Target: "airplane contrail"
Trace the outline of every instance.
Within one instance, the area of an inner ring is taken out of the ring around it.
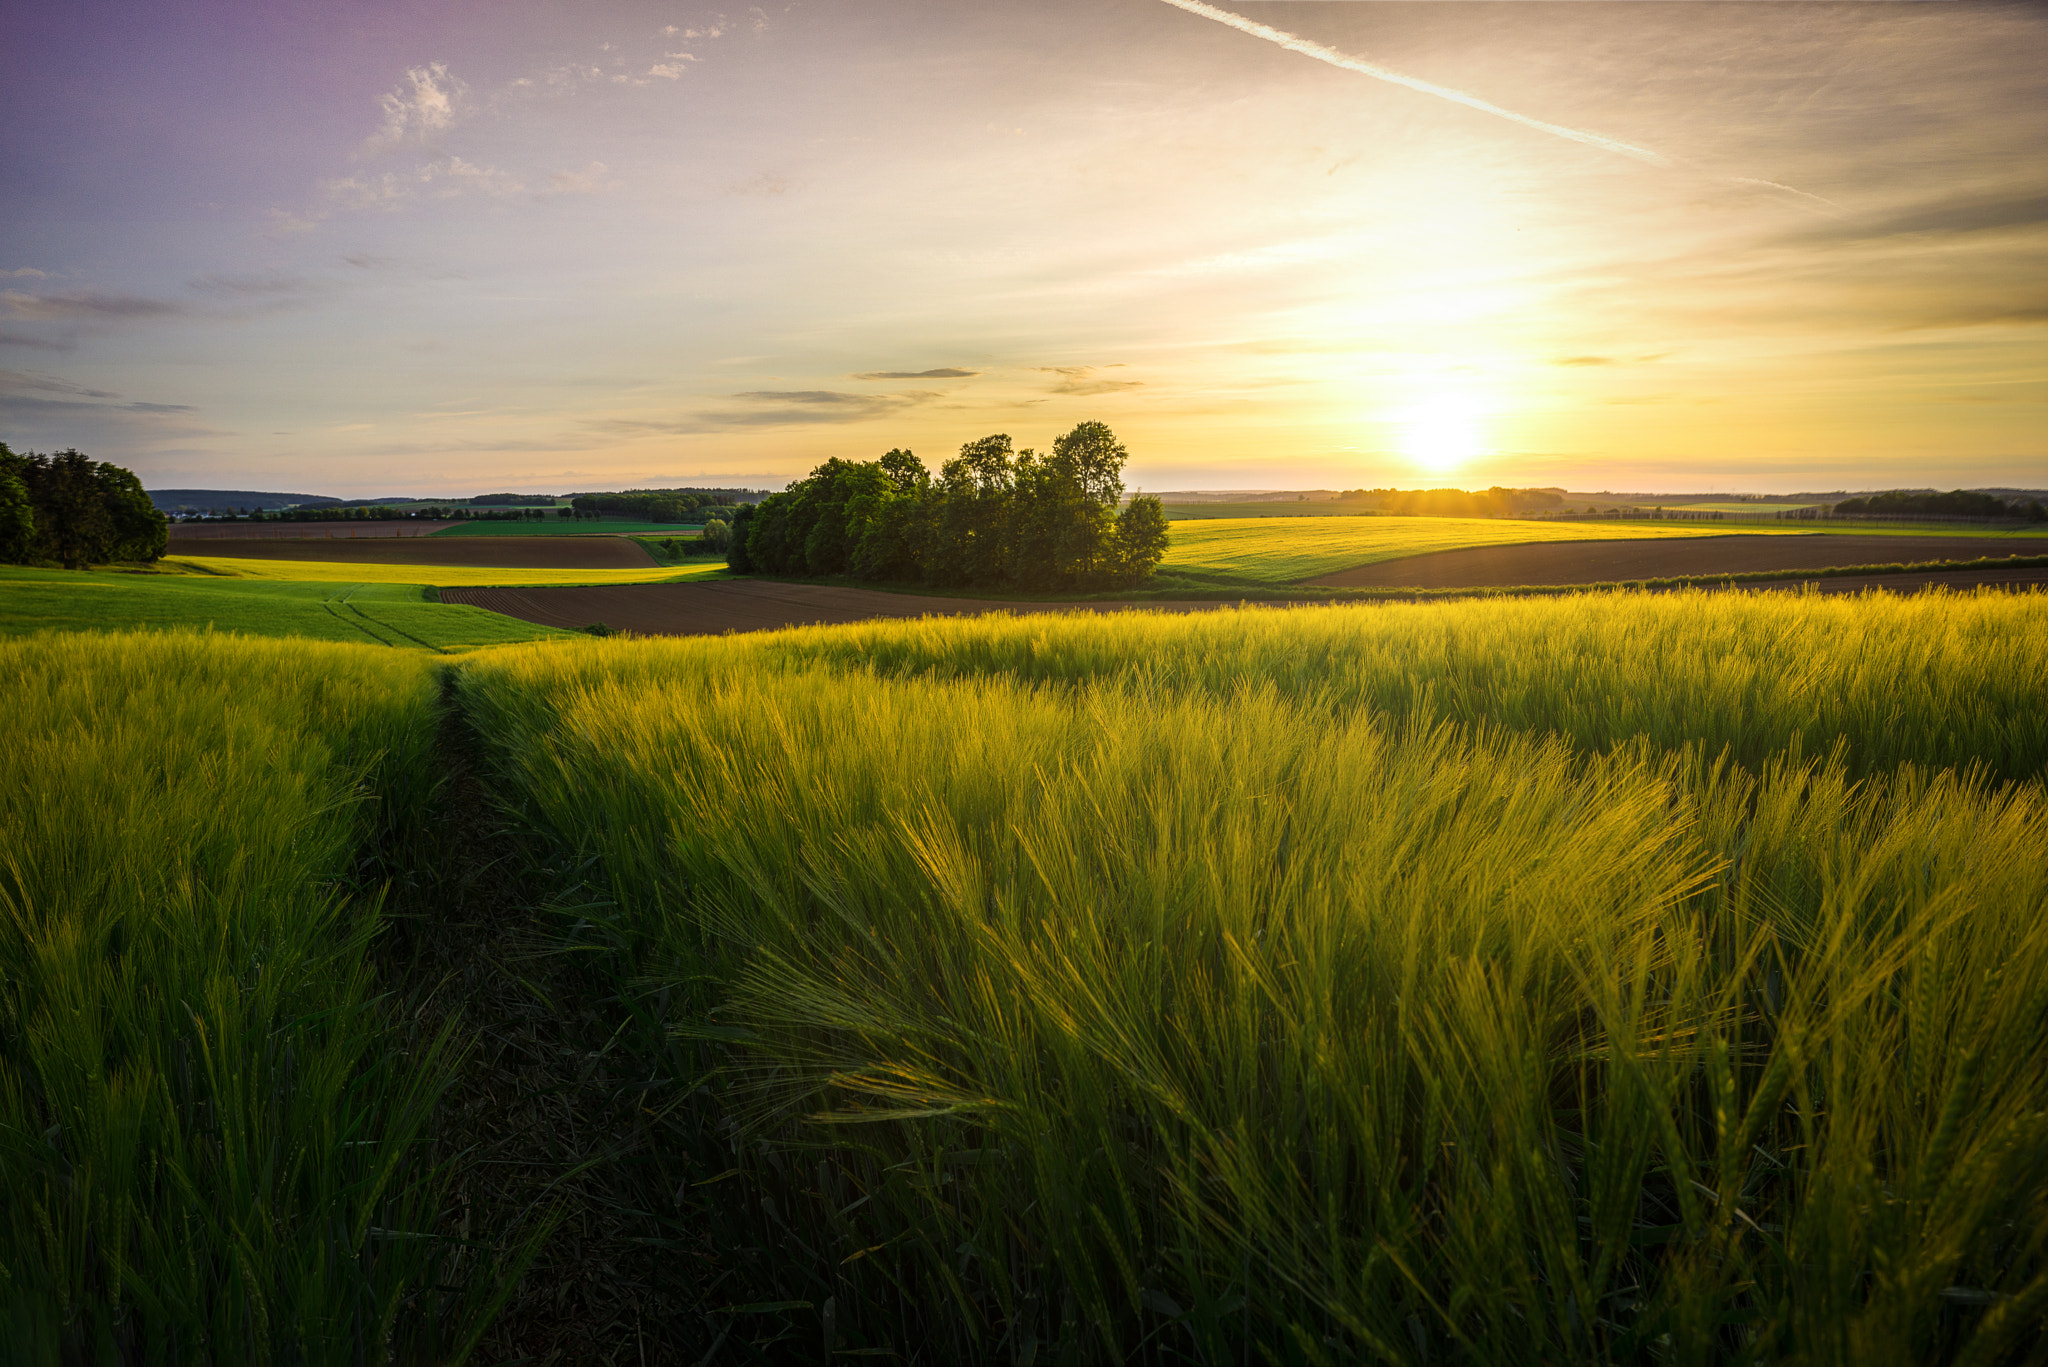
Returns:
[[[1169,4],[1325,63],[1428,94],[1561,138],[1620,154],[1660,167],[1701,170],[1696,166],[1650,149],[1587,131],[1532,118],[1462,91],[1422,80],[1197,0],[1163,0]],[[1824,206],[1839,218],[1844,211],[1835,201],[1774,181],[1748,177],[1714,176],[1725,183],[1777,190]]]
[[[1660,166],[1673,166],[1673,160],[1656,151],[1588,131],[1539,120],[1505,108],[1465,92],[1416,78],[1405,74],[1197,0],[1163,0],[1170,5],[1223,24],[1325,63],[1442,98],[1542,132]]]

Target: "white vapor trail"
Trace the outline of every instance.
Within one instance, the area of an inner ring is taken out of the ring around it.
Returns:
[[[1671,159],[1655,151],[1587,131],[1538,120],[1461,91],[1426,81],[1350,55],[1333,48],[1257,22],[1198,0],[1163,0],[1170,5],[1223,24],[1325,63],[1442,98],[1549,134],[1660,166],[1674,165]]]

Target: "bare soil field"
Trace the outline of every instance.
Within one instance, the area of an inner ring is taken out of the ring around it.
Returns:
[[[916,596],[845,587],[748,580],[710,582],[596,586],[473,587],[440,589],[440,601],[473,605],[533,623],[574,630],[596,624],[644,635],[707,635],[931,615],[1135,610],[1190,612],[1237,606],[1234,601],[1020,602]],[[1910,592],[1941,586],[1956,588],[2048,586],[2048,568],[1975,570],[1776,581],[1738,587],[1757,590],[1797,589],[1807,585],[1828,593],[1880,590]],[[1321,605],[1278,602],[1251,605],[1290,608]]]
[[[1014,602],[916,596],[845,587],[752,580],[725,580],[712,582],[572,587],[477,587],[440,589],[441,602],[473,605],[538,624],[575,629],[601,623],[614,629],[649,635],[690,635],[777,629],[799,625],[845,623],[883,618],[916,618],[928,615],[977,615],[990,612],[1113,611],[1132,609],[1195,611],[1231,606],[1222,602]]]
[[[479,537],[423,539],[416,536],[325,540],[308,538],[264,540],[234,539],[231,549],[218,540],[188,541],[174,533],[169,544],[169,554],[230,555],[235,558],[408,565],[551,569],[648,569],[658,565],[638,543],[624,537]]]
[[[174,547],[178,541],[336,539],[381,538],[385,539],[423,537],[440,530],[462,524],[451,521],[368,521],[337,523],[280,523],[172,524],[170,534]]]
[[[1346,570],[1307,581],[1319,586],[1375,588],[1462,588],[1565,585],[1704,575],[1764,572],[2048,553],[2048,539],[1869,536],[1735,536],[1697,538],[1537,543],[1447,551]]]

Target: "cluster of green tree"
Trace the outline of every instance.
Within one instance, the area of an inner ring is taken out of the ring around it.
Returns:
[[[1561,508],[1563,499],[1558,492],[1546,489],[1494,487],[1480,493],[1451,488],[1405,491],[1391,488],[1347,490],[1341,496],[1342,500],[1366,502],[1388,513],[1404,515],[1476,517],[1510,516],[1519,513]]]
[[[473,507],[519,507],[533,505],[551,506],[557,502],[557,496],[552,494],[532,494],[498,493],[471,497],[466,502]]]
[[[0,443],[0,563],[57,562],[73,570],[94,563],[153,560],[161,556],[167,544],[167,520],[130,470],[108,463],[96,462],[74,449],[51,454],[15,453]]]
[[[741,507],[731,528],[730,566],[743,572],[851,577],[868,581],[1072,591],[1137,584],[1150,574],[1167,548],[1167,522],[1158,498],[1137,497],[1118,511],[1126,451],[1105,424],[1086,421],[1056,440],[1049,455],[1014,450],[1007,434],[967,442],[935,479],[909,450],[893,450],[872,463],[831,459],[805,479],[756,505]]]
[[[636,517],[646,521],[679,523],[699,521],[722,513],[729,519],[735,505],[748,501],[752,490],[679,488],[584,493],[571,496],[571,506],[578,511],[591,514],[612,513]]]
[[[724,556],[728,553],[732,539],[731,525],[727,517],[708,517],[697,536],[691,537],[665,537],[659,543],[664,554],[673,559],[701,556]]]
[[[1876,516],[1897,517],[1960,517],[1994,519],[2048,520],[2048,511],[2038,501],[2019,499],[2008,502],[1986,493],[1958,490],[1948,492],[1895,490],[1843,501],[1833,506],[1832,515],[1836,517]]]

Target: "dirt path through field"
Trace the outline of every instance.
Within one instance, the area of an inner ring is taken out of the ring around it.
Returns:
[[[639,543],[623,537],[477,537],[425,539],[414,537],[250,540],[246,539],[194,541],[173,535],[167,553],[254,559],[465,567],[563,569],[648,569],[658,564]]]
[[[1446,551],[1347,570],[1307,581],[1317,586],[1433,589],[1564,585],[1710,575],[2048,554],[2048,537],[2005,538],[1815,535],[1805,536],[1725,536],[1675,539],[1537,543]]]

